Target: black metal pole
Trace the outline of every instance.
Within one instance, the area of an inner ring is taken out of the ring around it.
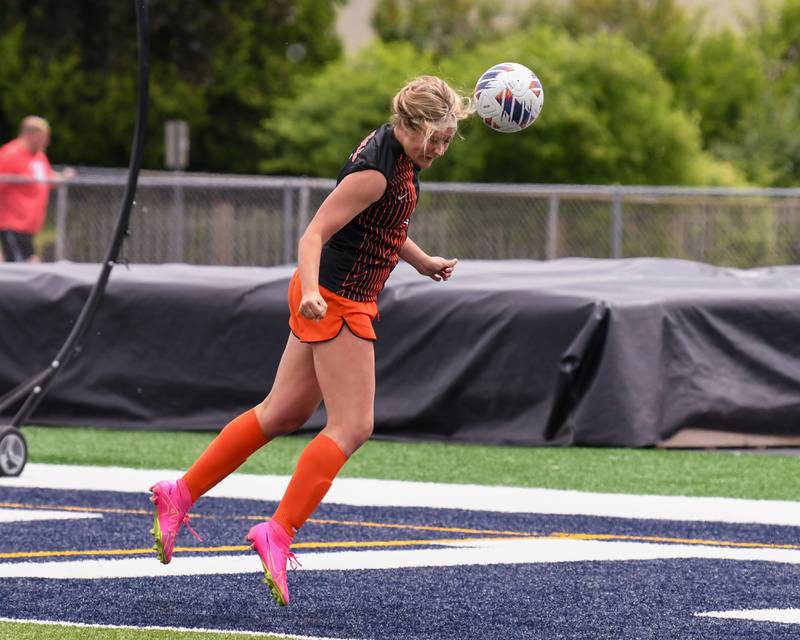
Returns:
[[[116,226],[102,266],[100,276],[92,289],[70,334],[48,368],[0,398],[0,412],[29,393],[28,396],[11,422],[11,426],[18,427],[29,418],[44,396],[50,384],[58,373],[67,363],[76,350],[76,346],[83,336],[93,320],[125,238],[128,233],[131,211],[134,201],[142,159],[146,128],[149,97],[149,25],[147,0],[135,0],[139,55],[138,78],[138,96],[135,128],[129,166],[127,186],[122,200]]]

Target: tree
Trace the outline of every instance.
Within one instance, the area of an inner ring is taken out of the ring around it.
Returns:
[[[731,149],[731,153],[760,183],[772,186],[800,186],[800,8],[800,0],[785,0],[776,13],[764,13],[754,29],[754,38],[761,50],[765,52],[764,73],[766,81],[759,91],[754,91],[743,127],[743,138],[739,149]]]
[[[406,43],[387,44],[376,42],[353,59],[334,61],[309,80],[297,96],[288,95],[277,101],[274,117],[263,119],[258,137],[262,150],[261,170],[266,172],[328,176],[335,176],[347,156],[368,132],[388,120],[392,96],[408,80],[418,75],[435,70],[432,59]]]
[[[705,146],[713,151],[724,145],[739,144],[748,125],[753,104],[768,90],[768,82],[765,72],[765,58],[763,53],[751,40],[728,30],[706,35],[697,45],[682,92],[686,109],[691,113],[697,114]]]
[[[493,44],[486,44],[452,61],[452,75],[464,82],[480,74],[486,60],[525,60],[538,74],[544,85],[545,99],[543,114],[530,132],[501,137],[474,121],[464,130],[471,163],[462,163],[460,158],[450,158],[437,169],[452,179],[510,181],[644,184],[699,184],[707,182],[727,182],[732,178],[730,168],[719,165],[702,152],[698,128],[675,104],[671,87],[658,71],[652,59],[621,36],[603,32],[574,39],[562,32],[546,29],[534,29]]]
[[[373,25],[380,38],[386,42],[410,42],[418,49],[431,54],[437,58],[477,44],[483,40],[500,36],[498,21],[503,15],[498,15],[497,4],[486,0],[378,0],[373,20]]]
[[[762,6],[757,22],[742,22],[742,31],[712,31],[675,0],[571,0],[558,4],[540,0],[522,18],[563,28],[575,36],[607,32],[619,34],[650,55],[665,78],[672,84],[674,102],[698,122],[702,136],[702,146],[716,159],[734,166],[743,179],[767,186],[799,184],[800,157],[794,132],[800,130],[797,88],[800,76],[800,0],[785,0],[774,12]],[[725,166],[712,163],[706,169],[719,170]]]
[[[670,86],[660,75],[649,57],[618,36],[603,34],[573,39],[566,34],[547,29],[535,29],[443,59],[438,67],[407,44],[376,44],[348,64],[334,63],[311,80],[306,95],[278,102],[274,118],[263,124],[266,159],[261,168],[268,171],[327,176],[335,175],[347,154],[369,130],[387,120],[391,96],[409,77],[424,72],[440,73],[468,93],[489,61],[525,60],[537,71],[545,86],[545,104],[540,120],[525,132],[505,135],[489,130],[475,117],[462,124],[463,140],[454,141],[452,151],[426,171],[427,179],[511,182],[678,184],[730,183],[738,178],[728,165],[719,164],[701,151],[698,127],[674,106]]]
[[[255,171],[259,153],[253,134],[261,118],[270,114],[275,98],[294,91],[320,64],[339,56],[339,44],[333,31],[334,8],[342,0],[223,0],[212,4],[191,0],[178,3],[167,0],[151,0],[151,109],[146,166],[163,167],[161,131],[166,118],[187,118],[192,129],[192,168],[222,171]],[[16,63],[0,65],[0,84],[4,89],[0,102],[0,134],[13,135],[20,118],[31,111],[49,115],[54,124],[53,157],[71,163],[120,165],[126,163],[133,123],[132,112],[135,102],[136,44],[132,3],[107,0],[73,5],[55,0],[4,0],[0,14],[0,45]]]
[[[576,37],[595,34],[603,32],[620,35],[648,54],[653,60],[663,76],[675,86],[677,100],[681,98],[682,82],[692,66],[691,54],[700,36],[700,21],[675,0],[571,0],[561,3],[554,3],[550,0],[537,0],[527,9],[522,9],[516,20],[532,26],[547,24],[566,31]]]
[[[765,52],[767,63],[767,73],[771,82],[775,84],[778,93],[785,94],[792,92],[800,79],[800,0],[785,0],[776,11],[764,10],[752,27],[753,37],[761,50]]]

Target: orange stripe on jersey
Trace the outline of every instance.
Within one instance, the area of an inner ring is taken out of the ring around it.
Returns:
[[[398,161],[395,174],[385,196],[363,212],[364,224],[373,228],[373,234],[365,234],[353,266],[342,284],[342,289],[352,288],[353,293],[368,300],[378,294],[399,258],[399,252],[407,237],[407,227],[405,223],[416,205],[416,192],[413,182],[414,165],[406,155]],[[382,264],[369,264],[377,258]],[[360,274],[368,275],[365,280]]]
[[[340,173],[337,182],[357,170],[376,169],[386,176],[388,182],[381,198],[362,211],[351,221],[331,237],[323,248],[320,264],[320,284],[341,296],[358,301],[374,300],[383,287],[389,275],[399,260],[399,253],[407,237],[408,221],[416,206],[417,200],[419,170],[407,156],[395,136],[391,125],[384,125],[364,139],[352,154]]]

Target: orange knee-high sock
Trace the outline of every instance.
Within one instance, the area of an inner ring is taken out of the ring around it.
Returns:
[[[299,457],[296,467],[285,493],[273,517],[285,530],[292,538],[317,507],[328,491],[333,480],[348,458],[336,443],[328,437],[320,433],[308,444]]]
[[[227,424],[185,474],[183,478],[194,501],[239,467],[249,456],[268,442],[261,431],[254,409],[239,416]]]

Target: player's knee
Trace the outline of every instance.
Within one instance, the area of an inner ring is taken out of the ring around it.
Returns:
[[[296,431],[299,429],[310,419],[314,412],[313,410],[300,410],[282,416],[279,420],[276,421],[276,426],[280,433],[285,434],[291,433]]]
[[[266,413],[269,406],[272,394],[270,392],[257,406],[256,404],[255,409],[256,413],[259,418]]]
[[[262,431],[266,437],[270,438],[295,432],[299,429],[310,419],[314,412],[313,410],[296,410],[289,412],[277,412],[274,407],[264,407],[262,402],[257,411],[260,426]]]
[[[372,419],[363,419],[355,422],[350,428],[355,445],[359,446],[368,440],[372,436],[374,425]]]

